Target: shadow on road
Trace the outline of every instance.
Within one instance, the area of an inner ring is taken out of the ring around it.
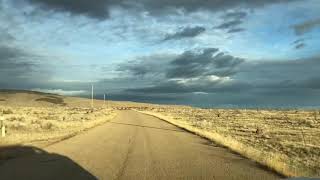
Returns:
[[[125,123],[113,122],[109,122],[107,123],[117,124],[124,125],[133,126],[147,128],[157,129],[161,130],[170,131],[180,132],[184,132],[186,131],[171,129],[163,128],[148,126],[141,125],[131,124]]]
[[[0,147],[0,179],[3,180],[23,179],[36,180],[55,180],[59,179],[82,180],[96,180],[97,178],[91,174],[86,170],[76,163],[69,158],[58,154],[52,154],[38,148],[29,146],[18,146],[14,146]]]

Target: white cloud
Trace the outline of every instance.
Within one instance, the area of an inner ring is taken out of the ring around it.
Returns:
[[[209,75],[211,76],[207,76],[207,79],[212,82],[216,82],[219,81],[223,82],[227,82],[233,80],[231,78],[227,76],[225,77],[221,77],[213,75]]]
[[[193,92],[193,94],[198,95],[207,95],[209,93],[203,92]]]
[[[95,83],[99,81],[97,80],[84,80],[70,79],[52,79],[51,82],[55,82],[70,83]]]
[[[84,94],[88,91],[78,90],[80,91],[68,91],[60,89],[46,89],[34,88],[36,89],[32,89],[32,91],[36,91],[40,92],[49,93],[63,95],[68,96],[72,96]]]
[[[170,81],[177,82],[175,83],[186,85],[191,84],[198,81],[200,78],[198,77],[194,78],[175,78],[168,80]]]

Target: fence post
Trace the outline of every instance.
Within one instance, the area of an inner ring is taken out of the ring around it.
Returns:
[[[0,117],[0,121],[1,133],[1,137],[5,137],[6,135],[6,133],[4,121],[4,117]]]

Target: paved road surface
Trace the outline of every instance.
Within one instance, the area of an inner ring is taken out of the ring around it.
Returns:
[[[132,111],[119,111],[119,115],[111,122],[93,129],[87,132],[72,138],[48,147],[45,150],[51,153],[61,155],[69,160],[74,162],[77,166],[73,167],[67,165],[60,165],[61,175],[68,177],[68,179],[72,179],[72,176],[80,176],[84,179],[95,179],[118,180],[122,179],[145,180],[194,179],[226,180],[229,179],[279,179],[280,177],[249,160],[243,158],[235,154],[224,148],[214,144],[204,139],[180,129],[159,119]],[[81,179],[80,177],[76,177],[73,179]],[[56,162],[60,162],[56,157]]]

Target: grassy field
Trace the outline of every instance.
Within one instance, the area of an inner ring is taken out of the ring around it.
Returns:
[[[0,138],[0,146],[16,144],[44,146],[75,135],[83,131],[104,123],[114,118],[116,115],[115,111],[110,108],[104,108],[103,102],[96,100],[94,102],[95,108],[90,108],[91,101],[88,99],[69,97],[65,97],[57,95],[33,92],[21,91],[6,91],[0,93],[0,118],[3,118],[7,133],[5,138]]]
[[[106,105],[102,101],[94,100],[94,109],[90,108],[91,100],[82,98],[70,97],[34,92],[24,91],[0,91],[0,117],[5,118],[5,122],[7,129],[7,137],[1,138],[0,145],[19,144],[42,146],[62,140],[103,123],[115,117],[116,113],[114,109],[136,109],[154,115],[225,146],[240,154],[267,166],[287,176],[305,176],[320,177],[320,111],[292,110],[252,110],[230,109],[203,109],[193,108],[186,106],[169,106],[127,102],[120,102],[108,101]]]
[[[170,122],[213,140],[243,155],[269,167],[287,176],[307,176],[320,177],[320,111],[288,110],[241,110],[237,109],[233,110],[221,109],[201,109],[184,107],[184,108],[165,106],[159,106],[139,109],[167,120]]]
[[[108,109],[95,108],[95,109],[76,108],[54,107],[56,108],[24,107],[7,107],[0,106],[0,116],[4,117],[5,121],[5,125],[7,129],[7,133],[6,137],[1,139],[0,145],[19,144],[38,144],[40,143],[45,144],[50,143],[53,141],[58,141],[67,137],[72,136],[84,130],[94,127],[107,121],[113,118],[115,114],[112,110]]]

